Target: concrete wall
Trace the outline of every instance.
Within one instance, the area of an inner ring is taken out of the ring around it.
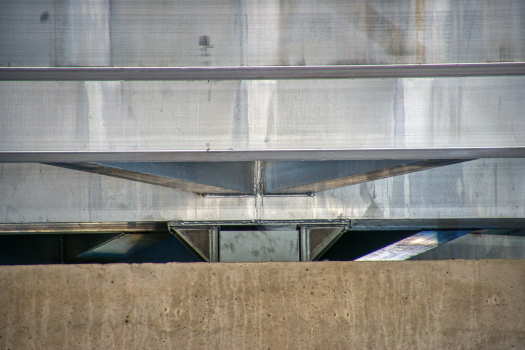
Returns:
[[[0,349],[220,349],[381,349],[523,349],[525,342],[525,260],[463,261],[452,261],[269,263],[233,264],[189,263],[185,264],[0,266]]]

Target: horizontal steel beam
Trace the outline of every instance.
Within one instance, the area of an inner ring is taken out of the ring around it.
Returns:
[[[476,158],[525,158],[525,147],[487,147],[465,148],[450,147],[448,148],[411,149],[366,149],[324,150],[315,149],[307,150],[297,150],[239,151],[158,151],[136,152],[131,151],[117,152],[23,152],[16,151],[10,152],[0,152],[0,162],[7,163],[27,163],[32,162],[47,163],[70,162],[155,162],[223,162],[246,161],[308,161],[331,160],[382,160],[386,159],[395,160],[446,159],[468,160]]]
[[[126,81],[141,80],[270,80],[293,79],[347,79],[370,78],[404,78],[455,77],[500,76],[525,75],[525,63],[520,62],[516,63],[471,63],[437,64],[395,65],[352,65],[330,66],[280,66],[250,67],[191,67],[135,68],[110,68],[102,67],[92,68],[86,67],[64,68],[0,68],[0,81],[109,81],[122,80]]]
[[[477,229],[520,228],[525,227],[525,218],[495,218],[457,219],[450,218],[448,219],[361,219],[343,220],[339,219],[329,220],[317,220],[313,219],[295,220],[232,220],[226,221],[216,220],[212,221],[206,220],[165,222],[128,222],[124,223],[114,222],[99,223],[93,222],[66,223],[56,222],[40,223],[36,222],[14,223],[0,223],[0,234],[8,235],[17,234],[99,234],[104,233],[111,234],[124,232],[128,233],[167,232],[169,224],[172,229],[201,230],[208,229],[208,226],[228,226],[289,225],[293,226],[302,225],[309,225],[327,227],[341,227],[352,230],[368,230],[373,231],[380,230],[451,229],[455,228],[477,230]]]
[[[513,77],[429,78],[415,79],[360,79],[255,81],[185,82],[0,82],[0,162],[78,162],[219,161],[294,160],[407,159],[467,159],[493,157],[525,157],[525,119],[521,113],[525,108],[525,76]]]
[[[493,229],[516,228],[525,227],[525,217],[504,217],[498,218],[494,217],[466,218],[446,218],[424,219],[359,219],[352,220],[352,230],[368,230],[372,231],[381,230],[428,230],[451,229],[470,229],[474,230],[483,229]]]
[[[477,1],[461,0],[427,0],[420,2],[369,0],[342,1],[330,0],[291,1],[284,3],[280,1],[222,0],[191,2],[176,0],[129,1],[125,0],[69,1],[35,0],[1,0],[0,13],[5,14],[0,23],[0,67],[59,67],[102,66],[125,67],[278,66],[429,63],[496,62],[525,62],[525,46],[524,33],[525,11],[522,0]]]
[[[345,230],[371,231],[386,230],[430,230],[455,229],[468,230],[491,229],[512,229],[525,227],[525,217],[505,217],[499,218],[481,217],[479,218],[467,218],[403,219],[397,218],[375,219],[364,219],[359,218],[351,219],[335,219],[317,220],[313,219],[295,220],[211,220],[179,221],[174,221],[167,223],[171,227],[186,227],[191,228],[209,226],[262,225],[293,225],[319,227],[339,227],[343,226]]]
[[[346,219],[318,219],[274,220],[257,219],[255,220],[208,220],[188,221],[184,220],[176,221],[169,221],[168,226],[172,229],[181,229],[185,227],[188,229],[195,229],[199,227],[210,226],[273,226],[271,227],[281,226],[285,229],[299,225],[309,225],[327,227],[341,227],[350,228],[350,220]],[[263,227],[259,227],[259,229],[264,229]]]
[[[120,233],[125,232],[129,233],[162,232],[166,232],[168,229],[166,222],[95,222],[71,223],[63,222],[44,222],[40,223],[37,222],[33,223],[0,223],[0,234],[13,234],[17,233],[24,234],[61,234],[70,233],[74,234],[97,233]]]

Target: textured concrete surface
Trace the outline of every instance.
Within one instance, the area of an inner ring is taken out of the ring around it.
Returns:
[[[273,263],[223,264],[194,263],[190,264],[0,266],[0,349],[291,349],[525,349],[525,260],[487,260],[469,261],[446,261]]]

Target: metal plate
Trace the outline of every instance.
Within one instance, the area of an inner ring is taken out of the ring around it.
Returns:
[[[0,161],[78,162],[87,161],[207,161],[362,159],[469,159],[481,157],[525,157],[525,119],[521,116],[525,107],[525,77],[468,78],[270,81],[172,82],[0,82]]]
[[[525,159],[482,159],[424,171],[322,192],[313,197],[206,198],[196,194],[158,186],[39,164],[0,164],[0,219],[5,223],[101,222],[188,221],[239,220],[248,223],[259,220],[308,220],[351,219],[357,225],[375,224],[387,228],[389,220],[427,220],[426,224],[438,228],[444,223],[449,227],[461,224],[461,220],[470,220],[469,228],[480,228],[484,226],[483,220],[488,220],[490,227],[498,227],[498,221],[520,223],[519,219],[525,219]],[[412,225],[425,225],[425,222],[412,222]]]
[[[287,231],[221,231],[219,233],[219,260],[222,262],[253,262],[276,261],[299,261],[299,233],[297,230]]]
[[[500,76],[525,75],[525,63],[470,63],[468,64],[414,65],[345,65],[341,66],[245,67],[151,68],[87,68],[83,67],[73,68],[0,68],[0,80],[27,81],[78,81],[161,80],[263,80],[290,79],[339,79],[362,78],[399,78]]]
[[[86,223],[48,222],[39,222],[41,223],[16,224],[0,223],[0,234],[11,234],[15,233],[32,234],[82,233],[135,233],[158,232],[165,232],[169,229],[165,222],[104,222]]]
[[[330,161],[310,162],[306,161],[284,162],[264,162],[264,193],[290,194],[295,193],[311,193],[333,189],[400,175],[458,163],[464,160],[447,160],[411,161],[407,160],[371,161],[360,160],[348,161]]]
[[[119,163],[49,163],[51,165],[126,179],[198,193],[221,193],[254,194],[254,164],[250,162],[213,162],[201,163],[197,162],[185,163],[161,162],[121,162]]]
[[[0,66],[95,66],[134,67],[308,65],[485,62],[525,61],[525,42],[524,38],[525,7],[521,0],[479,1],[459,0],[394,1],[368,0],[351,1],[331,0],[290,1],[282,2],[277,0],[255,1],[200,0],[196,1],[168,0],[133,1],[119,0],[95,0],[88,3],[77,1],[3,0],[0,4],[0,11],[3,15],[0,25]]]

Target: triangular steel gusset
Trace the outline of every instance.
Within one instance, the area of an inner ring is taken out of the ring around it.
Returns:
[[[411,173],[468,161],[468,159],[437,159],[435,160],[350,160],[328,161],[285,161],[229,162],[101,162],[79,163],[52,163],[51,165],[152,184],[207,195],[224,195],[228,196],[249,195],[261,195],[265,196],[280,195],[312,195],[319,192],[389,177]]]

